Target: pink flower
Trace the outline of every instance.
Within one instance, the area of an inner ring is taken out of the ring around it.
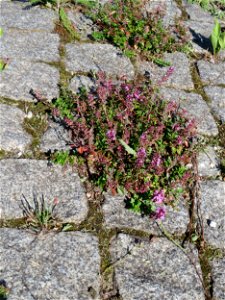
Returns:
[[[160,154],[156,153],[153,155],[153,158],[151,164],[152,167],[155,168],[159,167],[159,166],[161,163],[161,158]]]
[[[115,141],[116,137],[116,131],[113,129],[111,129],[107,131],[106,135],[109,140],[114,141]]]
[[[154,212],[154,218],[158,220],[164,220],[165,218],[166,213],[166,209],[163,207],[158,207],[156,210],[155,214]]]
[[[165,199],[165,195],[163,190],[155,190],[155,192],[154,192],[152,200],[156,203],[162,203],[164,200]]]
[[[143,148],[139,148],[139,150],[137,152],[137,157],[140,158],[145,158],[147,154],[146,155],[146,150]]]

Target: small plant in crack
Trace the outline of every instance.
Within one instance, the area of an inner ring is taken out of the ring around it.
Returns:
[[[7,297],[9,293],[9,289],[8,288],[5,280],[3,279],[1,279],[0,282],[0,300],[7,300]]]
[[[59,221],[56,216],[55,211],[56,205],[58,204],[58,200],[56,197],[53,201],[52,205],[47,205],[43,195],[43,193],[39,201],[35,193],[33,196],[33,203],[31,204],[24,195],[22,195],[21,204],[24,216],[28,227],[31,228],[36,231],[55,229],[59,228]]]

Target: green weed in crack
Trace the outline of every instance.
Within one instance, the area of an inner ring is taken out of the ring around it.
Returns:
[[[119,86],[113,85],[111,81],[107,80],[104,73],[99,73],[96,91],[84,92],[78,95],[71,95],[67,100],[67,108],[64,103],[61,107],[56,101],[56,107],[53,111],[54,115],[61,118],[72,137],[70,154],[76,157],[76,162],[89,179],[104,191],[110,191],[114,195],[118,193],[126,196],[126,203],[127,207],[138,213],[144,214],[159,219],[164,219],[167,205],[176,205],[181,195],[186,196],[185,186],[193,179],[192,170],[188,169],[188,165],[191,161],[194,154],[196,131],[195,121],[187,117],[185,112],[174,101],[166,102],[157,95],[150,85],[122,80]],[[68,108],[70,113],[68,118]]]
[[[43,193],[39,201],[35,193],[33,196],[33,203],[29,202],[24,195],[22,195],[21,204],[21,209],[22,207],[24,217],[26,221],[27,226],[37,232],[44,230],[48,230],[53,229],[59,227],[59,222],[55,214],[55,208],[58,202],[59,201],[55,198],[51,206],[47,205],[43,195]]]
[[[176,50],[181,50],[186,42],[186,38],[184,32],[181,33],[182,26],[175,26],[167,30],[163,27],[162,20],[163,13],[159,9],[156,13],[148,14],[146,18],[143,13],[143,5],[141,1],[135,0],[116,0],[103,6],[96,12],[91,15],[92,18],[100,30],[93,32],[93,38],[98,41],[107,41],[120,48],[124,53],[126,55],[131,58],[140,53],[144,58],[151,59],[165,52],[172,52]]]

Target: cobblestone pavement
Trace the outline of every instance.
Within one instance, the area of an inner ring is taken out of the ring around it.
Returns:
[[[68,15],[80,33],[81,41],[67,44],[59,29],[57,12],[47,8],[32,7],[26,2],[1,0],[0,26],[4,31],[0,46],[0,57],[8,59],[7,67],[0,74],[0,174],[1,178],[0,217],[0,288],[8,288],[7,300],[117,300],[225,300],[225,182],[221,175],[220,160],[223,149],[215,144],[225,120],[225,53],[221,52],[220,57],[215,61],[206,55],[209,38],[214,22],[214,18],[195,5],[188,4],[187,1],[147,1],[144,13],[152,10],[154,5],[165,3],[167,11],[163,21],[165,27],[175,23],[175,17],[182,18],[189,31],[195,54],[189,57],[183,53],[165,54],[165,60],[170,62],[175,68],[175,72],[161,88],[160,93],[166,99],[180,99],[181,106],[187,109],[188,113],[198,119],[198,133],[207,141],[205,149],[198,157],[201,196],[194,210],[194,219],[190,218],[190,207],[181,203],[175,212],[171,209],[163,225],[166,231],[173,237],[174,241],[166,238],[156,223],[141,217],[124,208],[123,198],[105,194],[101,205],[92,200],[92,191],[86,190],[75,170],[50,164],[44,155],[48,150],[67,149],[68,135],[63,128],[49,120],[45,113],[30,93],[31,89],[40,91],[43,96],[50,100],[59,96],[59,83],[65,83],[71,91],[76,92],[81,85],[90,87],[95,83],[87,76],[90,71],[103,71],[113,78],[121,74],[133,79],[135,74],[148,72],[153,83],[165,74],[169,67],[159,67],[151,63],[143,61],[134,64],[112,45],[94,43],[88,38],[94,27],[91,20],[79,12],[69,9]],[[71,224],[70,231],[44,231],[38,234],[23,227],[21,200],[22,194],[30,201],[37,195],[50,200],[59,199],[55,213],[65,225]],[[191,224],[204,227],[204,252],[200,250],[202,246],[198,241],[190,244],[184,242]],[[205,290],[208,283],[211,285],[206,296]],[[200,43],[202,36],[205,44]]]

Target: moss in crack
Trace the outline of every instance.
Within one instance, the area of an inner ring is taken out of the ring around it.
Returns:
[[[190,69],[193,83],[194,83],[194,90],[197,94],[201,95],[204,100],[209,103],[210,102],[211,102],[210,98],[208,97],[203,88],[204,87],[202,83],[201,79],[199,75],[198,70],[196,63],[197,62],[192,62],[191,65]]]
[[[200,244],[198,248],[199,252],[199,259],[202,272],[203,280],[205,287],[206,300],[211,300],[212,298],[212,276],[211,271],[212,269],[211,264],[210,262],[214,259],[218,258],[222,258],[224,256],[224,252],[220,249],[212,247],[213,246],[206,245],[203,242],[204,246],[203,246]]]
[[[180,9],[182,14],[181,13],[181,18],[184,22],[185,21],[189,19],[189,17],[187,13],[182,4],[182,0],[175,0],[176,3],[179,9]]]
[[[219,127],[219,145],[221,148],[220,155],[220,159],[221,165],[220,163],[222,177],[225,179],[225,124],[221,124]]]
[[[30,147],[30,152],[35,156],[39,157],[41,154],[39,150],[39,146],[41,138],[48,126],[46,111],[46,106],[45,106],[41,103],[37,102],[39,103],[30,104],[26,107],[27,111],[31,112],[31,117],[27,117],[24,119],[23,126],[24,130],[32,136],[32,141]]]
[[[16,219],[9,219],[3,220],[5,219],[0,219],[0,228],[24,228],[25,225],[26,227],[26,222],[25,218],[18,218]]]

